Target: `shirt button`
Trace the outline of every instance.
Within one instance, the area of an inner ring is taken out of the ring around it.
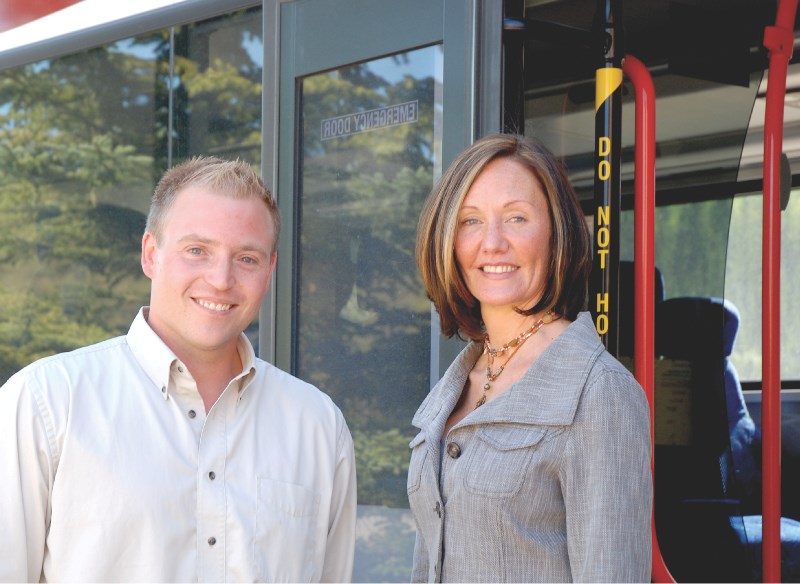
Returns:
[[[208,539],[208,543],[210,546],[214,546],[216,543],[216,539],[215,537],[211,537]]]
[[[460,457],[461,453],[461,449],[458,444],[454,442],[450,442],[446,447],[447,453],[451,458],[456,459]]]
[[[216,473],[212,471],[208,473],[208,476],[210,480],[214,480],[216,476],[215,474]]]
[[[193,410],[189,410],[188,413],[188,417],[193,419],[194,418],[196,417],[196,412]]]
[[[178,366],[177,369],[181,374],[182,372],[183,374],[184,370],[182,366]]]

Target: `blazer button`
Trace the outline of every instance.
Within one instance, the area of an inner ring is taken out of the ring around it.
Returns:
[[[446,447],[447,453],[451,458],[456,459],[460,457],[461,453],[461,449],[458,444],[454,442],[450,442]]]

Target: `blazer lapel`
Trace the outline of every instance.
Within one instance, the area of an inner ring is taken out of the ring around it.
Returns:
[[[430,392],[417,411],[412,421],[413,425],[425,433],[428,452],[428,456],[433,460],[432,469],[439,469],[441,454],[440,446],[445,425],[460,396],[469,375],[482,350],[481,345],[473,342],[468,345],[456,358],[439,381]],[[434,472],[436,481],[438,486],[438,472]]]
[[[588,313],[581,313],[575,321],[558,337],[547,348],[520,379],[500,396],[470,414],[455,427],[461,427],[474,424],[497,423],[516,423],[546,425],[568,425],[572,423],[582,391],[593,365],[604,349]]]

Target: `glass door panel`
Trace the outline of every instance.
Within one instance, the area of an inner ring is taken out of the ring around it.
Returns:
[[[439,335],[414,262],[415,231],[424,200],[445,164],[470,142],[474,134],[475,91],[473,86],[477,4],[471,0],[351,0],[344,2],[265,0],[265,36],[275,29],[273,78],[280,89],[275,103],[265,91],[265,136],[276,130],[275,157],[265,151],[265,176],[277,193],[283,224],[275,276],[274,310],[261,314],[274,316],[274,339],[263,338],[262,354],[274,353],[274,363],[326,391],[342,410],[354,437],[358,480],[358,516],[354,581],[406,582],[410,579],[415,527],[408,506],[406,487],[413,414],[438,376],[450,346]]]
[[[435,45],[307,76],[300,81],[302,129],[299,161],[296,346],[296,374],[326,391],[343,411],[352,432],[357,456],[359,513],[356,581],[407,581],[413,545],[413,522],[407,509],[406,480],[408,444],[414,434],[410,420],[429,389],[430,333],[430,304],[423,290],[414,262],[415,231],[422,204],[433,184],[435,164],[441,159],[441,110],[442,46]]]

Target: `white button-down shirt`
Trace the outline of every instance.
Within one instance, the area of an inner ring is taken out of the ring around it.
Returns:
[[[0,390],[0,581],[349,581],[352,573],[356,507],[355,462],[351,437],[341,412],[324,393],[255,357],[252,347],[243,334],[238,345],[244,367],[207,414],[189,371],[149,327],[141,311],[125,336],[38,361],[15,374]]]

